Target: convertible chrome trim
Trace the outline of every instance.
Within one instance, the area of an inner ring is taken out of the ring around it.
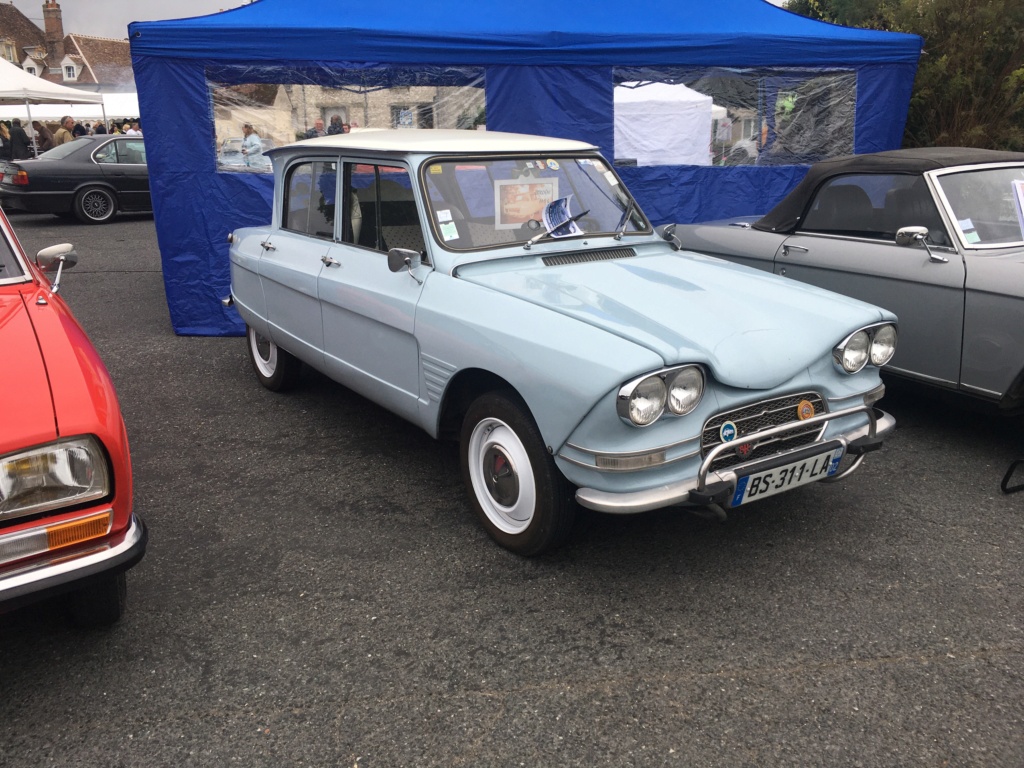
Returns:
[[[729,443],[724,443],[709,452],[696,476],[647,490],[625,493],[617,493],[588,488],[578,488],[575,499],[582,506],[596,511],[615,514],[634,514],[671,506],[695,506],[689,500],[690,492],[706,489],[710,484],[719,483],[735,484],[745,465],[739,465],[717,472],[710,472],[711,464],[718,454],[730,448]],[[883,437],[895,427],[895,420],[888,414],[867,406],[858,406],[849,409],[823,414],[796,424],[802,427],[820,421],[824,422],[857,414],[868,414],[869,423],[841,435],[833,436],[828,440],[839,440],[844,444],[844,448],[854,441],[866,437]],[[747,437],[768,437],[791,429],[795,425],[781,425]],[[829,480],[837,480],[847,476],[858,467],[863,457],[858,455],[851,466]]]

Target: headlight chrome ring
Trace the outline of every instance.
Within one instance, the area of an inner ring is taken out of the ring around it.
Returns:
[[[895,325],[887,322],[860,329],[851,334],[833,349],[833,360],[838,367],[847,373],[854,374],[860,371],[869,363],[881,367],[891,360],[896,351],[897,331]]]
[[[667,412],[676,415],[684,415],[691,412],[702,399],[704,384],[704,375],[700,366],[688,365],[665,369],[633,380],[620,388],[616,402],[617,412],[621,419],[632,426],[645,427],[654,423]]]

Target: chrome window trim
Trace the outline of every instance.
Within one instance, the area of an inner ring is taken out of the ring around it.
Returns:
[[[1024,235],[1021,240],[1009,243],[985,244],[971,244],[966,241],[957,220],[951,204],[946,196],[941,183],[941,177],[958,173],[1009,168],[1020,168],[1024,171],[1024,163],[1018,162],[1002,162],[965,165],[927,171],[923,174],[929,183],[944,215],[950,222],[950,229],[954,232],[960,249],[964,251],[978,252],[983,251],[994,251],[1006,249],[1020,249],[1024,244]]]

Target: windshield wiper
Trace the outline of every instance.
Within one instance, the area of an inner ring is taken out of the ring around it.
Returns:
[[[635,208],[635,200],[631,197],[630,197],[622,218],[617,228],[617,232],[614,237],[615,240],[621,240]]]
[[[591,212],[587,209],[578,214],[567,219],[556,226],[549,228],[544,231],[539,233],[523,244],[525,249],[529,250],[533,244],[557,230],[582,218]]]

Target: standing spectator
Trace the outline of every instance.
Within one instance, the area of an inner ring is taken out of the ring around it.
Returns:
[[[10,130],[11,145],[12,147],[11,156],[13,160],[29,159],[32,155],[31,146],[31,141],[22,126],[19,118],[14,118]]]
[[[327,130],[327,135],[334,135],[343,133],[343,126],[340,115],[335,114],[331,117],[329,126]]]
[[[107,134],[107,130],[102,121],[97,121],[93,127],[93,135],[102,135]]]
[[[319,118],[315,120],[314,127],[307,132],[306,138],[313,138],[328,135],[324,128],[324,120]]]
[[[130,127],[126,126],[125,134],[131,136],[143,136],[139,123],[136,121],[132,122]]]
[[[75,121],[72,130],[72,134],[75,139],[82,136],[88,135],[88,130],[83,126],[81,122]]]
[[[259,164],[257,160],[262,154],[262,143],[259,136],[255,131],[251,124],[247,123],[243,125],[243,133],[244,137],[242,143],[241,152],[244,157],[246,166],[251,166]]]
[[[6,123],[0,120],[0,160],[12,160],[12,147],[10,133]]]
[[[54,145],[59,146],[74,139],[72,132],[74,125],[74,121],[72,117],[68,116],[61,117],[60,126],[54,136]]]
[[[115,135],[120,134],[120,130],[116,122],[117,121],[110,121],[109,134]]]
[[[41,122],[34,120],[32,126],[36,135],[36,145],[40,153],[47,151],[55,146],[55,141],[53,133]]]

